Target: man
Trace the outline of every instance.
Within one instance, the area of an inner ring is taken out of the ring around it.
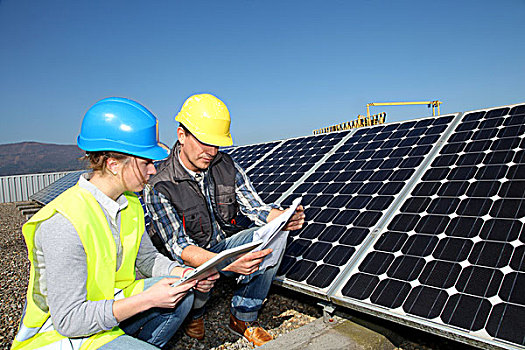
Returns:
[[[157,173],[149,182],[154,188],[144,192],[144,200],[152,223],[150,233],[154,239],[163,244],[159,249],[164,251],[171,257],[189,266],[197,267],[224,250],[250,242],[257,227],[245,230],[235,225],[234,219],[239,211],[251,219],[259,226],[271,221],[283,212],[275,205],[266,205],[257,194],[243,169],[228,155],[218,151],[219,146],[229,146],[233,144],[230,132],[230,116],[227,107],[221,100],[210,94],[199,94],[188,97],[175,119],[180,123],[177,132],[178,140],[167,159],[159,165]],[[272,250],[266,249],[261,251],[247,253],[222,269],[221,273],[227,276],[247,275],[240,284],[231,302],[230,329],[258,346],[272,339],[271,335],[256,323],[258,312],[267,294],[280,263],[259,272],[259,265]],[[186,334],[197,339],[204,339],[204,306],[208,298],[208,294],[196,293],[192,320],[185,327]],[[300,229],[304,222],[304,210],[300,205],[284,229],[289,230]]]

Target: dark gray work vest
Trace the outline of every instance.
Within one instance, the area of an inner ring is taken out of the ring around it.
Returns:
[[[157,173],[148,181],[155,189],[169,199],[176,211],[189,237],[201,247],[206,247],[210,241],[213,233],[212,222],[206,199],[200,189],[198,182],[193,179],[182,166],[178,159],[180,145],[177,141],[169,157],[158,166]],[[234,221],[239,209],[235,193],[235,168],[232,158],[227,154],[219,152],[210,164],[208,171],[210,198],[215,218],[222,230],[229,236],[243,229],[242,227],[235,225]],[[152,237],[153,242],[157,241]]]

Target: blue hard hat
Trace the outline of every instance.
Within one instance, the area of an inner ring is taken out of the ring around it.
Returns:
[[[111,97],[99,101],[87,111],[83,119],[80,133],[77,139],[78,147],[88,152],[103,151],[112,151],[124,153],[144,158],[156,160],[165,159],[168,155],[168,150],[159,143],[158,136],[158,122],[155,116],[141,104],[125,98]]]

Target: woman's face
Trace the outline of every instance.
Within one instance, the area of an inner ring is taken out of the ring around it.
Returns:
[[[125,164],[122,171],[122,179],[125,187],[127,191],[137,192],[142,190],[149,179],[150,176],[155,174],[156,170],[152,160],[134,157],[130,157],[130,160]]]

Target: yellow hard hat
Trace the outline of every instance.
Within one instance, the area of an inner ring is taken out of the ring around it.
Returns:
[[[210,94],[197,94],[188,98],[184,103],[179,113],[176,115],[175,120],[179,122],[191,132],[200,142],[211,145],[218,146],[231,146],[233,143],[230,131],[230,114],[225,104],[216,97]]]

